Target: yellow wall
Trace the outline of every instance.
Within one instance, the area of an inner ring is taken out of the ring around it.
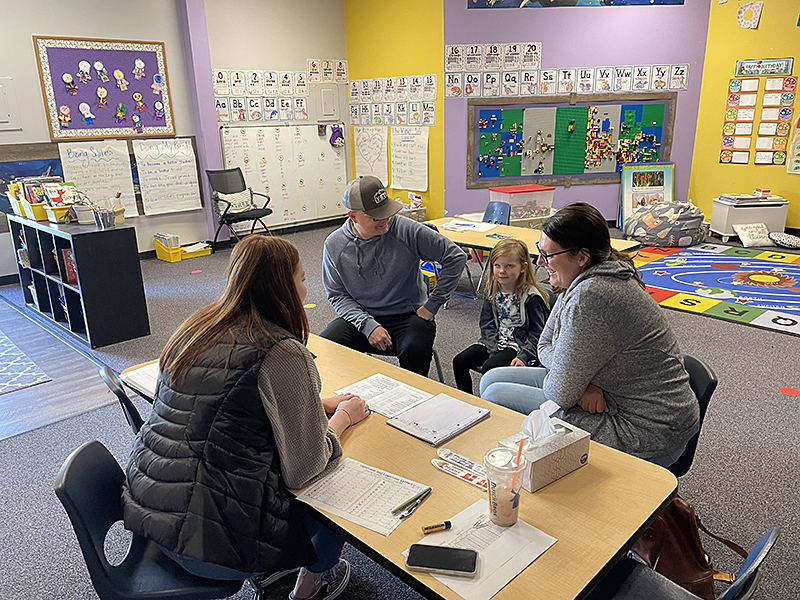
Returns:
[[[427,209],[427,219],[444,217],[444,130],[443,63],[444,34],[443,23],[443,3],[435,0],[406,0],[402,2],[375,2],[371,0],[344,0],[346,54],[350,79],[355,80],[386,77],[437,74],[436,124],[429,130],[428,171],[428,192],[419,192]],[[407,190],[390,189],[389,193],[394,197],[399,196],[403,202],[408,203]],[[352,126],[350,138],[352,147]]]
[[[750,163],[746,165],[719,164],[719,159],[729,79],[735,76],[736,59],[784,58],[791,57],[795,59],[793,75],[797,75],[800,70],[800,30],[797,26],[800,3],[796,0],[768,0],[764,5],[758,28],[754,30],[740,28],[735,18],[739,3],[734,1],[720,4],[715,0],[705,0],[712,2],[711,7],[701,95],[689,195],[710,219],[713,198],[722,193],[750,193],[757,187],[766,187],[791,202],[786,227],[800,228],[800,175],[786,173],[786,166],[754,165],[756,132],[761,111],[760,100],[764,91],[764,77],[760,78],[759,103],[757,107],[751,146]],[[795,99],[795,111],[790,138],[794,136],[800,103]]]

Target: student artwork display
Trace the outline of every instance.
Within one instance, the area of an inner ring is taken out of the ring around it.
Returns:
[[[661,202],[671,202],[674,197],[674,163],[660,163],[640,164],[634,163],[622,165],[620,213],[618,217],[617,226],[621,227],[625,220],[639,208]]]
[[[729,80],[719,162],[723,164],[750,164],[751,154],[755,165],[784,165],[787,161],[787,153],[791,153],[790,140],[791,126],[794,116],[794,106],[797,84],[797,76],[773,76],[772,72],[785,70],[786,65],[742,65],[742,63],[756,63],[760,61],[738,61],[737,72],[749,72],[754,76],[738,76]]]
[[[56,38],[33,36],[51,140],[175,135],[163,43],[119,40]]]
[[[368,175],[376,176],[386,187],[388,184],[387,137],[387,127],[354,127],[354,140],[356,177]]]
[[[530,99],[523,105],[498,106],[489,100],[470,100],[469,156],[473,167],[468,170],[467,186],[471,188],[488,187],[499,181],[509,185],[511,179],[523,183],[546,181],[551,184],[568,175],[573,183],[596,183],[603,175],[607,181],[617,181],[615,174],[621,172],[624,165],[632,163],[655,163],[668,159],[671,140],[670,124],[674,118],[675,93],[667,93],[647,99],[638,94],[629,94],[621,101],[610,102],[607,95],[585,96],[589,101],[570,105],[566,96],[548,98]]]
[[[787,167],[787,172],[800,175],[800,117],[795,124],[795,133],[788,150]]]

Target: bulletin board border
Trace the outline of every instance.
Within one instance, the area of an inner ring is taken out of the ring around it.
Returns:
[[[532,175],[523,179],[483,180],[474,178],[476,158],[474,146],[475,127],[477,122],[477,111],[488,106],[507,108],[523,108],[547,105],[575,106],[579,104],[584,105],[588,103],[600,105],[634,101],[668,100],[667,111],[663,137],[661,141],[659,162],[670,161],[674,124],[678,92],[660,92],[648,93],[637,92],[633,93],[573,94],[565,95],[530,96],[488,98],[468,98],[467,128],[466,189],[485,189],[498,186],[532,184],[569,187],[573,185],[621,183],[621,173],[608,173],[565,175]]]
[[[175,132],[167,67],[165,55],[165,46],[163,42],[108,39],[32,36],[39,71],[39,75],[48,122],[50,138],[54,141],[74,139],[132,138],[175,136]],[[163,74],[164,88],[161,97],[164,107],[164,127],[144,126],[142,132],[136,132],[133,126],[100,128],[62,128],[58,120],[58,109],[55,97],[53,75],[51,71],[47,51],[51,48],[71,48],[141,52],[155,52],[157,60],[159,72]]]

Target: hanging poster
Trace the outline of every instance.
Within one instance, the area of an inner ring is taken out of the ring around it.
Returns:
[[[253,96],[263,96],[263,75],[261,71],[247,71],[247,94]]]
[[[538,76],[539,72],[536,70],[531,71],[522,71],[520,74],[520,94],[523,96],[538,95]]]
[[[292,98],[282,97],[278,98],[279,114],[279,120],[291,120],[293,115],[293,105]]]
[[[229,83],[228,72],[224,70],[214,70],[213,74],[214,84],[214,92],[215,96],[230,96],[230,87]]]
[[[136,161],[145,215],[200,209],[201,207],[195,155],[191,140],[186,138],[159,140],[135,140],[133,144]]]
[[[263,76],[264,96],[276,96],[280,95],[279,76],[277,72],[264,71]]]
[[[650,88],[655,91],[660,90],[666,90],[668,87],[670,71],[670,65],[653,65],[651,79]]]
[[[594,91],[594,86],[595,68],[581,68],[577,70],[577,91],[580,93],[590,93]]]
[[[387,136],[387,127],[354,127],[354,134],[355,160],[356,177],[371,175],[377,177],[386,186],[388,185]]]
[[[261,98],[257,97],[248,97],[246,99],[248,114],[248,121],[259,121],[264,119],[263,112],[262,103]]]
[[[524,42],[522,46],[521,67],[525,69],[537,69],[541,68],[541,62],[542,42]]]
[[[496,97],[500,95],[500,72],[485,72],[482,76],[482,84],[481,93],[482,97]]]
[[[307,59],[307,73],[309,82],[316,83],[321,82],[321,62],[317,59]]]
[[[479,44],[474,44],[472,45],[467,45],[464,56],[465,62],[465,70],[474,72],[484,70],[484,60],[483,56],[484,52],[484,46]]]
[[[294,94],[298,96],[308,96],[309,94],[308,82],[306,72],[298,71],[294,73]]]
[[[633,83],[632,89],[635,91],[646,91],[649,89],[651,76],[651,71],[652,67],[648,65],[644,66],[634,66]]]
[[[279,114],[277,98],[273,97],[263,97],[264,116],[264,120],[276,120],[279,118]]]
[[[279,72],[278,76],[279,86],[279,92],[281,96],[294,96],[294,76],[293,72]]]
[[[349,82],[349,102],[351,105],[360,103],[360,81],[354,80]]]
[[[559,69],[558,74],[558,94],[567,94],[575,91],[575,85],[576,69]]]
[[[246,94],[248,86],[247,75],[244,71],[230,71],[229,75],[230,77],[230,81],[231,95],[236,96],[242,96]]]
[[[364,103],[370,103],[372,100],[372,91],[371,80],[361,80],[359,83],[360,88],[359,91],[359,102]]]
[[[502,69],[502,44],[485,44],[483,52],[483,68],[487,70],[498,70]]]
[[[689,64],[684,64],[682,65],[672,65],[671,67],[669,89],[673,91],[685,90],[688,89],[688,74]]]
[[[333,82],[335,79],[335,61],[326,59],[321,61],[321,67],[322,75],[321,73],[322,82]]]
[[[464,97],[479,97],[481,92],[481,75],[477,73],[468,73],[470,72],[464,74]]]
[[[231,121],[247,121],[245,98],[233,96],[229,98],[229,101],[231,109]]]
[[[383,107],[382,103],[372,103],[371,106],[371,114],[372,112],[371,124],[375,125],[379,125],[383,124]]]
[[[633,68],[624,66],[622,67],[614,67],[613,72],[613,89],[615,92],[630,91],[632,86]]]
[[[445,72],[457,72],[465,70],[464,50],[464,46],[460,45],[445,45]]]
[[[422,89],[422,100],[435,100],[437,96],[437,74],[428,74],[423,76]]]
[[[413,101],[408,103],[408,125],[422,125],[422,111],[421,102],[415,102]]]
[[[349,80],[348,68],[348,64],[347,60],[339,60],[335,61],[334,70],[334,81],[338,83],[345,83]]]
[[[409,83],[408,87],[409,93],[409,100],[415,101],[419,101],[423,99],[423,78],[420,76],[412,76],[408,78]]]
[[[502,60],[502,66],[503,70],[516,70],[521,68],[522,64],[522,45],[517,43],[508,43],[503,45],[502,50],[503,57]]]
[[[383,123],[387,125],[392,125],[396,124],[395,119],[395,114],[396,110],[394,102],[383,102]]]
[[[358,125],[360,121],[359,116],[359,104],[349,104],[350,114],[350,125]]]
[[[519,71],[506,71],[502,73],[502,96],[515,96],[519,95]]]
[[[383,84],[384,80],[382,79],[370,79],[371,89],[371,102],[383,102],[384,98]]]
[[[429,129],[425,127],[391,127],[391,154],[392,188],[414,191],[428,191],[428,141]]]
[[[545,95],[554,95],[557,91],[557,79],[558,71],[555,69],[544,69],[539,72],[540,84],[540,94]]]
[[[307,98],[303,97],[294,97],[294,120],[308,120],[307,102]]]
[[[603,93],[612,91],[613,73],[613,67],[596,67],[595,86],[595,91]]]
[[[423,101],[422,106],[422,125],[435,126],[435,101]]]
[[[445,98],[452,98],[461,97],[463,94],[463,73],[445,73]]]
[[[389,102],[393,102],[397,100],[396,89],[396,83],[394,78],[390,77],[383,80],[383,85],[384,101]]]
[[[230,110],[229,101],[228,97],[215,97],[215,106],[217,117],[218,122],[226,122],[230,121]]]
[[[49,38],[33,36],[51,140],[68,139],[175,135],[163,43],[92,39]]]

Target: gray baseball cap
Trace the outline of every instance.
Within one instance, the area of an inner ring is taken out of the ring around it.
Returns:
[[[386,219],[400,211],[403,206],[398,200],[389,197],[385,188],[379,179],[373,176],[361,176],[349,182],[342,196],[345,207],[352,210],[364,212],[374,219]]]

